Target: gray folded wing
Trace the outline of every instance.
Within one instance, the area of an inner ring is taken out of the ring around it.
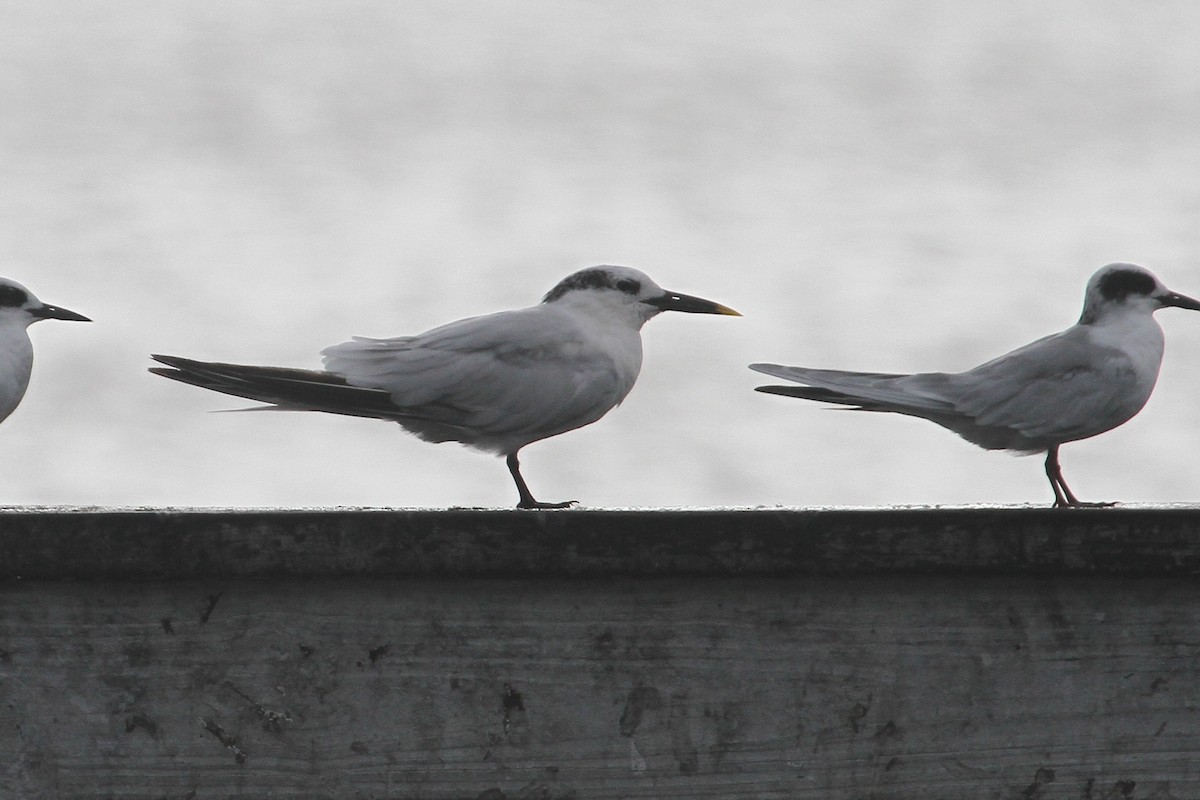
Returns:
[[[406,428],[429,441],[459,441],[486,450],[507,454],[528,443],[594,422],[624,398],[634,381],[621,375],[609,355],[591,346],[576,328],[536,307],[458,321],[417,336],[386,339],[358,338],[323,350],[325,369],[344,377],[349,385],[387,392],[393,404],[405,409],[405,416],[397,420]]]
[[[929,419],[988,449],[1010,449],[1033,452],[1064,442],[1093,436],[1124,423],[1143,407],[1154,384],[1140,386],[1130,358],[1116,349],[1098,348],[1079,327],[1049,336],[963,373],[892,374],[848,372],[762,364],[750,365],[757,371],[805,384],[801,386],[760,386],[759,391],[851,406],[862,410],[895,412]]]
[[[1079,326],[1035,342],[956,376],[956,408],[982,426],[1001,427],[1017,431],[1026,439],[1049,445],[1091,437],[1125,423],[1143,408],[1153,389],[1158,370],[1147,380],[1140,378],[1130,357],[1118,349],[1099,346],[1088,340],[1088,330]]]

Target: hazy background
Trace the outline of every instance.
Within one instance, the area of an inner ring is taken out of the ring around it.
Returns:
[[[586,506],[835,505],[1049,502],[1040,460],[983,452],[925,421],[823,410],[820,405],[756,394],[752,360],[881,371],[960,370],[1076,321],[1087,277],[1103,263],[1124,259],[1150,266],[1175,291],[1200,295],[1200,3],[1058,0],[983,4],[955,0],[583,2],[329,2],[5,0],[0,6],[0,273],[24,282],[44,300],[93,316],[95,324],[43,322],[32,330],[39,359],[25,403],[0,429],[0,504],[511,506],[517,498],[502,461],[452,444],[428,445],[386,423],[314,414],[208,414],[244,403],[148,375],[148,353],[306,367],[319,366],[318,350],[349,337],[412,334],[452,319],[534,303],[567,272],[600,262],[636,265],[668,288],[716,299],[743,311],[744,319],[667,314],[646,325],[644,374],[625,404],[599,423],[523,450],[524,473],[540,499],[581,499]],[[1063,448],[1065,476],[1083,499],[1200,501],[1200,314],[1164,310],[1168,348],[1157,392],[1141,416],[1115,432]]]

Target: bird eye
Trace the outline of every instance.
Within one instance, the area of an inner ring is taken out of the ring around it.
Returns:
[[[1122,300],[1132,295],[1141,295],[1148,296],[1152,295],[1156,288],[1156,282],[1153,277],[1141,271],[1125,269],[1118,269],[1107,274],[1101,279],[1099,287],[1102,296],[1109,300]]]
[[[631,295],[639,294],[641,287],[638,281],[631,279],[622,279],[616,282],[616,289]]]

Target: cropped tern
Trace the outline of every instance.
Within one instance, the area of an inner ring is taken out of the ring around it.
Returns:
[[[31,324],[46,319],[91,322],[87,317],[60,307],[45,304],[39,300],[27,289],[17,282],[0,278],[0,421],[6,419],[19,405],[28,387],[33,363],[33,349],[27,330]]]
[[[642,360],[641,326],[664,310],[740,316],[736,311],[711,301],[662,289],[643,272],[623,266],[597,266],[578,271],[561,280],[536,306],[459,320],[414,336],[377,339],[359,337],[323,350],[324,371],[205,362],[164,355],[151,356],[166,367],[152,367],[150,372],[215,391],[263,402],[277,409],[318,411],[394,421],[423,440],[436,443],[452,441],[504,457],[519,494],[518,509],[566,508],[576,501],[546,503],[535,500],[520,472],[518,452],[528,444],[596,422],[625,398],[638,378]]]
[[[1055,494],[1054,507],[1112,505],[1080,502],[1064,482],[1057,455],[1061,444],[1085,439],[1116,428],[1136,415],[1148,401],[1156,382],[1164,350],[1164,334],[1152,315],[1158,308],[1175,307],[1200,311],[1200,301],[1169,291],[1154,275],[1140,266],[1116,262],[1099,269],[1088,282],[1082,314],[1077,324],[961,373],[884,374],[793,367],[759,363],[750,365],[753,370],[797,382],[804,386],[759,386],[757,391],[849,406],[857,410],[893,412],[931,420],[984,449],[1014,451],[1021,454],[1046,452],[1045,471]]]

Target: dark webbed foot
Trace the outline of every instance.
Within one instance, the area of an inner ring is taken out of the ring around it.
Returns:
[[[520,473],[520,467],[516,452],[507,456],[506,462],[518,490],[520,499],[516,507],[520,509],[535,510],[547,510],[568,508],[579,502],[574,500],[554,503],[539,502],[532,495]]]
[[[1045,470],[1055,496],[1054,508],[1103,508],[1115,506],[1116,502],[1088,502],[1080,501],[1073,493],[1063,479],[1060,465],[1058,459],[1058,447],[1054,446],[1048,450],[1045,465]]]
[[[530,510],[547,510],[571,508],[579,502],[575,500],[554,503],[540,502],[531,497],[523,500],[517,504],[516,508]]]
[[[1057,499],[1053,506],[1055,508],[1107,508],[1117,506],[1118,502],[1090,502],[1080,501],[1076,498],[1072,497],[1069,501],[1059,502]]]

